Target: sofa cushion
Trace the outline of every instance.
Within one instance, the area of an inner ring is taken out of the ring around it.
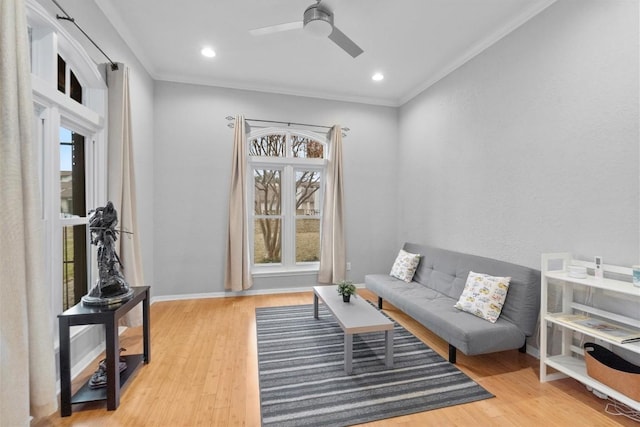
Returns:
[[[453,307],[475,315],[492,323],[496,322],[499,316],[506,298],[509,285],[510,277],[497,277],[470,271],[465,287],[459,299]]]
[[[398,254],[390,272],[390,276],[400,279],[407,283],[411,282],[420,261],[420,254],[410,253],[401,249]]]

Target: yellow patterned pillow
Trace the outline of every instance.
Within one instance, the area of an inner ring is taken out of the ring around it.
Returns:
[[[476,273],[471,271],[466,282],[465,287],[458,301],[454,307],[477,316],[494,323],[496,322],[501,312],[507,293],[509,287],[510,277],[496,277],[484,274]]]
[[[416,270],[420,260],[420,255],[407,252],[401,249],[395,261],[390,273],[391,276],[399,279],[404,281],[408,283],[411,282]]]

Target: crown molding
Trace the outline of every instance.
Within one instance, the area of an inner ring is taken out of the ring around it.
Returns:
[[[400,98],[398,102],[399,106],[402,106],[421,93],[487,49],[512,32],[537,15],[557,1],[558,0],[548,0],[540,4],[536,4],[513,19],[504,25],[498,28],[491,34],[470,47],[470,48],[451,62],[432,78],[419,85],[405,95]]]
[[[325,93],[317,91],[293,90],[288,88],[271,85],[249,84],[243,82],[224,80],[192,78],[179,75],[165,73],[161,73],[153,78],[156,80],[162,81],[224,88],[276,94],[321,99],[334,101],[390,107],[400,107],[398,100],[392,99],[364,97],[337,94],[335,93]]]
[[[94,0],[95,3],[103,13],[107,19],[116,30],[119,35],[152,78],[156,80],[157,72],[152,62],[144,52],[144,50],[137,42],[122,19],[110,0]]]
[[[510,21],[496,30],[491,34],[472,46],[451,62],[433,77],[427,80],[399,98],[383,98],[365,97],[300,89],[294,89],[271,85],[238,81],[191,77],[162,72],[156,68],[132,35],[128,28],[113,5],[111,0],[94,0],[125,43],[131,50],[152,78],[154,80],[225,88],[293,96],[305,97],[335,101],[390,107],[400,107],[496,43],[557,1],[558,0],[549,0],[535,4]]]

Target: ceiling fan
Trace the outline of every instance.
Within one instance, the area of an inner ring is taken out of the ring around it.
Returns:
[[[343,33],[338,28],[334,26],[334,16],[333,12],[321,4],[321,0],[317,0],[317,3],[310,6],[304,11],[303,20],[249,30],[251,34],[256,36],[297,29],[303,29],[316,36],[321,37],[327,36],[331,40],[354,58],[360,55],[363,51],[359,46]]]

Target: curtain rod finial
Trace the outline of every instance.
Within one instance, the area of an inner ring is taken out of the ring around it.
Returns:
[[[117,63],[111,63],[111,69],[112,71],[116,71],[119,70],[119,67]]]
[[[230,120],[234,120],[234,117],[229,115],[230,116],[226,116],[225,118],[230,121]]]

